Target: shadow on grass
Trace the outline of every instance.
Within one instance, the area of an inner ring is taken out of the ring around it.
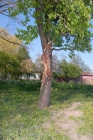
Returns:
[[[51,102],[52,106],[54,104],[60,103],[63,104],[61,103],[66,102],[70,103],[76,101],[83,101],[81,102],[86,101],[93,100],[93,86],[91,85],[84,85],[80,83],[59,83],[57,86],[57,83],[55,87],[53,84],[54,88],[52,90],[52,96],[51,94],[52,104]]]

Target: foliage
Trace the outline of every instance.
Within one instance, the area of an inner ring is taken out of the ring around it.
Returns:
[[[9,34],[9,32],[7,30],[0,28],[0,51],[6,51],[6,52],[11,54],[11,53],[15,55],[17,54],[20,47],[19,46],[18,44],[22,45],[22,41],[17,38],[14,35]],[[8,42],[9,40],[12,41],[13,43]],[[6,38],[4,39],[4,38]],[[6,40],[5,40],[6,39]]]
[[[26,46],[20,46],[19,44],[23,45],[22,44],[24,43],[22,41],[18,39],[14,36],[9,34],[7,31],[8,30],[0,29],[0,37],[1,35],[0,42],[0,71],[2,75],[1,79],[2,77],[2,79],[7,78],[7,74],[11,74],[11,78],[18,78],[18,74],[19,75],[24,73],[21,71],[23,68],[23,65],[21,65],[24,60],[25,62],[28,58],[30,60],[28,49]],[[11,40],[13,43],[8,42],[7,40]],[[27,71],[26,70],[28,69],[25,68],[23,69],[26,69],[25,72],[26,73]],[[2,38],[2,37],[6,38],[6,40]],[[31,73],[31,68],[29,68],[30,70]]]
[[[30,59],[29,52],[28,53],[28,48],[26,47],[19,47],[17,54],[18,61],[19,59],[21,63],[22,61],[23,60]]]
[[[1,67],[5,67],[9,62],[9,55],[5,52],[1,51],[3,52],[0,52],[0,65]]]
[[[89,68],[90,67],[86,65],[85,62],[84,62],[79,54],[76,54],[78,55],[74,55],[71,59],[70,57],[69,59],[65,56],[63,56],[61,60],[56,61],[55,66],[56,64],[58,69],[56,72],[54,68],[53,75],[53,79],[60,82],[65,81],[68,79],[68,80],[72,80],[76,81],[80,79],[76,79],[78,78],[78,76],[76,77],[73,75],[75,71],[73,73],[73,70],[70,74],[72,75],[67,78],[61,73],[64,71],[65,68],[65,72],[66,70],[68,74],[68,72],[67,67],[65,65],[69,64],[67,65],[69,65],[69,69],[70,71],[74,69],[75,66],[77,69],[77,71],[79,67],[81,70],[81,72],[91,72],[93,71]],[[66,67],[62,69],[62,65],[64,65],[63,68],[65,66]],[[74,66],[72,69],[71,65]],[[67,58],[69,61],[67,63]]]
[[[21,72],[24,73],[29,73],[30,75],[31,72],[35,72],[35,65],[32,61],[31,59],[25,59],[27,60],[23,60],[21,63]]]
[[[22,91],[22,90],[27,91],[39,91],[40,87],[40,83],[41,85],[40,81],[37,81],[33,80],[35,81],[30,80],[32,81],[20,80],[8,80],[10,81],[4,80],[0,80],[0,89],[2,90],[6,89],[4,90],[14,90],[12,89]]]
[[[0,71],[2,75],[2,79],[6,78],[4,76],[8,74],[9,73],[11,73],[12,76],[15,72],[16,74],[16,70],[17,72],[20,64],[20,63],[16,57],[14,57],[11,53],[11,55],[7,53],[4,51],[0,51]]]
[[[34,91],[39,91],[41,82],[40,81],[32,80],[27,81],[29,80],[8,80],[10,81],[6,80],[0,80],[0,90],[8,90],[6,91],[10,90],[23,91],[21,90],[25,91],[29,91],[27,92]],[[53,82],[52,85],[53,90],[55,91],[68,90],[68,89],[77,90],[81,89],[83,90],[87,90],[91,91],[93,87],[93,86],[89,85],[86,85],[86,86],[81,83],[77,83],[77,82],[70,81],[69,83],[65,82],[60,82],[62,83],[57,82]]]
[[[65,80],[68,81],[68,79],[71,79],[80,77],[82,71],[80,67],[71,63],[69,63],[65,60],[62,60],[61,64],[60,62],[60,66],[62,70],[62,78],[63,76]]]
[[[77,90],[82,89],[83,90],[87,90],[91,91],[93,87],[93,86],[89,85],[86,85],[86,86],[81,83],[76,83],[78,82],[69,81],[71,82],[66,83],[68,82],[59,82],[61,83],[57,82],[53,82],[52,85],[52,86],[55,91],[60,90],[60,91],[63,90],[71,90],[69,89]]]
[[[93,3],[90,4],[89,0],[86,4],[86,1],[80,0],[68,1],[70,0],[64,1],[66,0],[54,1],[49,1],[51,2],[45,1],[31,1],[27,0],[21,1],[19,0],[18,2],[15,11],[14,9],[10,9],[10,13],[12,17],[13,17],[20,14],[20,13],[24,15],[25,19],[22,23],[26,28],[26,30],[20,29],[18,29],[18,33],[16,36],[26,41],[26,43],[30,43],[32,40],[38,36],[38,33],[40,36],[42,41],[42,34],[43,34],[49,37],[50,35],[50,40],[53,40],[54,44],[54,46],[62,46],[62,50],[70,50],[73,54],[73,50],[82,51],[82,52],[86,51],[90,52],[91,51],[90,38],[92,34],[91,33],[91,32],[87,29],[92,27],[92,25],[90,21],[91,19],[92,8],[91,8]],[[33,25],[32,26],[30,21],[33,20],[34,17],[35,24]],[[64,43],[64,36],[66,40]]]
[[[4,52],[11,54],[9,55],[13,54],[16,58],[17,56],[17,59],[21,61],[22,60],[29,58],[30,58],[29,55],[28,48],[27,47],[23,45],[23,41],[21,40],[20,40],[13,35],[9,34],[7,30],[0,28],[0,37],[1,35],[0,42],[0,51],[6,51]],[[13,43],[8,42],[8,40],[12,41]],[[2,38],[6,38],[6,40],[4,39]],[[22,45],[24,46],[21,46]]]

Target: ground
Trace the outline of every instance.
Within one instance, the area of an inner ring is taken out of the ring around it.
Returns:
[[[89,136],[85,135],[80,135],[77,130],[78,130],[78,129],[82,124],[82,123],[80,120],[78,121],[75,120],[75,118],[78,118],[82,116],[83,115],[82,111],[77,108],[81,105],[81,102],[75,102],[69,107],[64,109],[56,110],[52,110],[51,113],[51,120],[54,124],[54,126],[56,130],[57,134],[58,133],[64,132],[65,136],[69,137],[70,139],[71,140],[93,140],[93,138]],[[47,128],[50,127],[51,127],[51,122],[49,123],[49,122],[42,125]]]
[[[47,108],[43,110],[41,110],[37,107],[39,95],[40,83],[39,81],[0,81],[0,135],[0,140],[93,140],[93,86],[80,84],[81,83],[53,83],[52,88],[51,101],[51,105]]]

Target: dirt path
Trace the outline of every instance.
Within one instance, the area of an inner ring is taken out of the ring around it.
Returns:
[[[60,110],[52,111],[52,118],[50,118],[54,121],[54,125],[56,129],[58,126],[59,130],[58,129],[55,131],[64,131],[64,134],[70,138],[72,140],[93,140],[93,138],[91,138],[87,136],[83,135],[79,135],[77,132],[77,128],[81,125],[81,122],[76,122],[73,118],[73,117],[76,118],[82,116],[82,112],[81,111],[76,109],[81,103],[80,102],[76,102],[72,104],[72,106],[63,110]]]

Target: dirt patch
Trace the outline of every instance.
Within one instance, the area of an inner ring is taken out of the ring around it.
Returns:
[[[49,122],[45,122],[47,123],[42,124],[42,127],[46,129],[50,128],[51,127],[51,123]]]
[[[75,119],[72,118],[76,118],[82,116],[83,113],[79,110],[77,110],[77,107],[82,104],[80,102],[76,102],[72,104],[73,105],[69,107],[64,109],[65,110],[61,110],[51,111],[52,113],[52,121],[54,121],[54,125],[57,131],[64,131],[64,134],[70,138],[72,140],[93,140],[93,138],[88,137],[84,135],[83,137],[83,135],[79,135],[77,132],[77,128],[81,125],[81,122],[76,122]],[[59,129],[60,130],[57,130],[57,126]]]

